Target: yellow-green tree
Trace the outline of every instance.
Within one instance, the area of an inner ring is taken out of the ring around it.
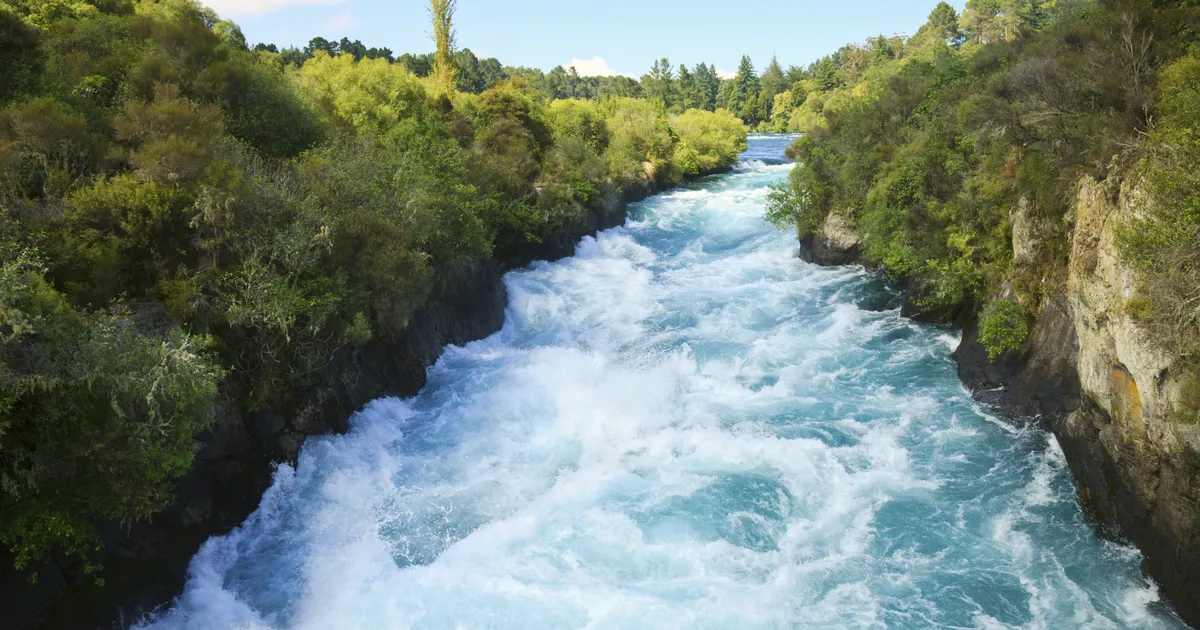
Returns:
[[[433,26],[433,35],[436,45],[436,51],[432,72],[432,76],[440,92],[448,95],[453,93],[456,80],[457,70],[453,58],[455,43],[455,34],[453,26],[453,17],[456,7],[456,0],[430,0],[430,15]]]

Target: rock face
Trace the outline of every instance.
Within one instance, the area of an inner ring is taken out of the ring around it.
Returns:
[[[1024,200],[1011,213],[1013,240],[1013,278],[1000,297],[1015,299],[1037,311],[1029,341],[993,362],[978,339],[978,309],[971,305],[956,311],[925,311],[920,308],[921,285],[908,281],[902,314],[927,321],[952,322],[963,330],[963,342],[954,354],[961,377],[979,399],[1042,418],[1058,438],[1076,480],[1081,503],[1106,532],[1132,541],[1145,555],[1144,567],[1185,620],[1200,628],[1200,427],[1176,423],[1172,418],[1181,396],[1181,371],[1176,356],[1148,336],[1129,315],[1127,305],[1134,292],[1134,273],[1118,258],[1117,227],[1148,203],[1134,184],[1114,186],[1086,178],[1079,182],[1066,270],[1045,269],[1049,249],[1063,238]],[[812,236],[803,240],[802,258],[822,265],[857,263],[858,241],[848,220],[833,213]]]
[[[38,582],[32,585],[24,574],[14,572],[12,558],[0,552],[0,626],[7,628],[90,628],[125,627],[147,612],[168,603],[181,591],[190,559],[209,537],[225,533],[247,519],[272,481],[275,462],[296,460],[306,436],[348,431],[350,417],[370,401],[385,396],[414,396],[426,385],[426,369],[438,359],[446,345],[459,345],[489,336],[502,328],[508,300],[502,272],[538,259],[555,260],[572,255],[580,238],[624,223],[626,205],[645,198],[659,191],[652,179],[619,192],[609,185],[598,203],[573,224],[563,226],[539,244],[518,252],[506,252],[491,260],[461,260],[439,270],[433,303],[413,315],[402,338],[373,340],[358,349],[336,354],[315,381],[320,384],[290,408],[242,414],[236,401],[226,401],[219,410],[216,425],[199,438],[202,446],[190,471],[177,485],[177,501],[154,520],[127,529],[114,525],[102,533],[106,549],[90,560],[104,564],[104,587],[97,586],[80,563],[64,559],[37,568]]]
[[[1144,208],[1145,198],[1129,184],[1114,192],[1092,179],[1080,182],[1068,279],[1068,298],[1078,347],[1077,364],[1082,406],[1053,424],[1076,476],[1085,507],[1105,522],[1113,523],[1144,551],[1147,569],[1189,622],[1200,623],[1200,434],[1194,426],[1182,426],[1171,419],[1181,392],[1175,356],[1158,345],[1128,316],[1126,304],[1133,295],[1134,278],[1117,256],[1116,230],[1120,221]]]
[[[1127,538],[1143,551],[1146,570],[1188,623],[1200,624],[1200,428],[1177,424],[1171,419],[1180,394],[1176,357],[1149,337],[1129,316],[1126,306],[1134,291],[1134,276],[1118,257],[1117,227],[1147,203],[1135,186],[1127,183],[1118,189],[1088,178],[1079,183],[1066,273],[1042,279],[1048,296],[1042,302],[1028,343],[992,363],[976,337],[975,317],[963,317],[964,341],[955,355],[961,377],[982,399],[1015,406],[1024,413],[1040,414],[1059,440],[1075,478],[1082,506],[1109,532]],[[1035,265],[1046,231],[1021,208],[1013,213],[1014,272]]]
[[[817,229],[802,239],[801,258],[807,262],[829,266],[850,264],[858,261],[860,252],[860,240],[855,228],[855,224],[848,211],[836,210],[829,213]]]

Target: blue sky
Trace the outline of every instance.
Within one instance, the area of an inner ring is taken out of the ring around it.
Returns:
[[[581,74],[600,74],[608,71],[641,76],[657,58],[668,56],[673,64],[707,62],[726,72],[734,70],[742,54],[749,54],[760,70],[774,53],[783,65],[807,64],[849,42],[860,42],[873,35],[912,34],[926,19],[938,0],[803,0],[759,2],[684,0],[458,0],[457,25],[459,47],[471,48],[477,55],[497,57],[503,64],[548,68],[577,61]],[[240,25],[249,41],[301,46],[314,36],[358,39],[368,46],[387,46],[397,53],[431,51],[426,0],[201,0]],[[966,0],[950,0],[960,12]]]

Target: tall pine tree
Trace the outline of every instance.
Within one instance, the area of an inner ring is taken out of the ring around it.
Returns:
[[[722,105],[736,116],[741,117],[752,109],[755,102],[759,98],[760,86],[759,79],[755,73],[752,61],[748,56],[743,56],[739,64],[738,71],[732,80],[731,85]]]

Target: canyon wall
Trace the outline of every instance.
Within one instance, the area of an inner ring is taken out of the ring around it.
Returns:
[[[918,307],[920,287],[908,282],[903,313],[920,319],[954,324],[963,329],[963,342],[954,355],[962,378],[980,400],[1041,418],[1058,438],[1073,473],[1083,508],[1095,518],[1102,533],[1133,542],[1145,555],[1144,567],[1185,620],[1200,627],[1200,426],[1175,421],[1183,386],[1179,358],[1137,325],[1128,305],[1135,291],[1133,271],[1120,260],[1116,234],[1123,219],[1139,213],[1148,201],[1133,183],[1106,183],[1085,177],[1078,184],[1066,269],[1044,264],[1055,238],[1053,228],[1040,221],[1028,202],[1023,201],[1010,213],[1013,238],[1013,278],[997,297],[1018,300],[1032,309],[1035,315],[1029,338],[1022,347],[992,360],[978,339],[978,308],[974,305],[931,313]],[[858,261],[860,242],[851,220],[832,212],[814,232],[802,240],[802,258],[818,264],[837,265]],[[1012,288],[1018,278],[1025,282],[1025,295]]]

